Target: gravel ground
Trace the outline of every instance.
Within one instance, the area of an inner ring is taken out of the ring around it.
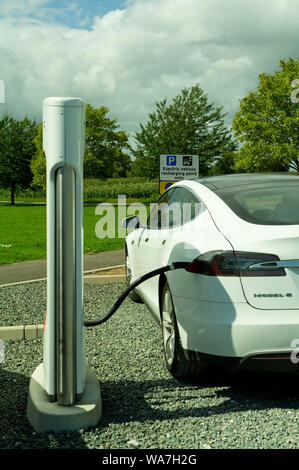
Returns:
[[[103,414],[97,428],[75,432],[37,434],[26,419],[26,404],[30,377],[36,366],[42,362],[42,340],[24,340],[5,343],[5,363],[0,364],[0,404],[1,416],[0,449],[14,448],[79,448],[124,449],[136,446],[142,449],[242,449],[299,448],[298,428],[299,410],[298,377],[269,374],[244,373],[230,374],[213,368],[202,381],[182,383],[175,380],[170,376],[164,364],[162,348],[161,331],[144,306],[127,299],[117,313],[104,325],[86,330],[86,344],[87,362],[97,375],[101,386]],[[43,323],[46,306],[46,282],[0,288],[0,310],[1,326],[10,325]],[[124,284],[85,285],[84,296],[86,319],[104,315],[117,297],[124,289]],[[100,301],[102,308],[100,312],[95,313],[95,306]]]

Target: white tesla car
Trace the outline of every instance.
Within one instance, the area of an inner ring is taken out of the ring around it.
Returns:
[[[204,372],[208,364],[223,365],[231,370],[244,369],[287,372],[298,371],[299,356],[296,351],[299,346],[299,176],[275,173],[265,174],[235,174],[175,183],[165,192],[152,210],[146,226],[141,226],[138,216],[126,218],[123,225],[136,227],[126,238],[126,268],[128,285],[144,274],[175,261],[191,262],[187,270],[181,269],[154,277],[139,285],[133,292],[132,298],[137,301],[141,299],[161,326],[166,364],[170,373],[177,378],[196,376]]]

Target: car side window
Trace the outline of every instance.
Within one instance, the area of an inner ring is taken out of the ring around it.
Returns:
[[[156,229],[165,229],[177,227],[194,220],[195,217],[205,209],[203,202],[191,191],[182,187],[176,187],[178,188],[173,188],[165,193],[159,200],[152,210],[147,222],[147,228]]]
[[[187,223],[193,220],[199,215],[207,209],[205,205],[201,199],[192,192],[188,190],[185,190],[188,192],[188,196],[186,200],[186,205],[184,202],[183,205],[183,224]]]
[[[175,189],[169,202],[169,228],[180,226],[192,221],[197,215],[203,211],[205,207],[203,203],[198,196],[197,196],[190,190],[183,187],[179,187]]]
[[[147,220],[147,224],[146,225],[148,229],[160,229],[166,213],[168,209],[168,203],[174,190],[172,188],[168,190],[159,198],[158,202],[153,206],[153,207]]]

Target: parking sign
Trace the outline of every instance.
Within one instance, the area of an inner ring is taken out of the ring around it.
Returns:
[[[176,156],[167,155],[167,161],[166,165],[169,166],[176,166]]]
[[[199,155],[179,155],[161,154],[160,157],[160,176],[159,181],[160,195],[172,184],[177,181],[185,179],[194,179],[199,178]]]

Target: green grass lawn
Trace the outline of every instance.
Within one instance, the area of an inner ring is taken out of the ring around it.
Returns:
[[[0,264],[4,264],[41,259],[46,259],[46,206],[11,205],[0,205]],[[95,229],[97,222],[101,219],[101,215],[96,215],[95,212],[96,205],[92,206],[84,206],[84,253],[90,253],[120,249],[124,248],[125,242],[124,238],[99,238],[96,236]],[[117,220],[118,213],[116,207],[115,211]],[[116,236],[117,234],[117,222],[116,225]]]

